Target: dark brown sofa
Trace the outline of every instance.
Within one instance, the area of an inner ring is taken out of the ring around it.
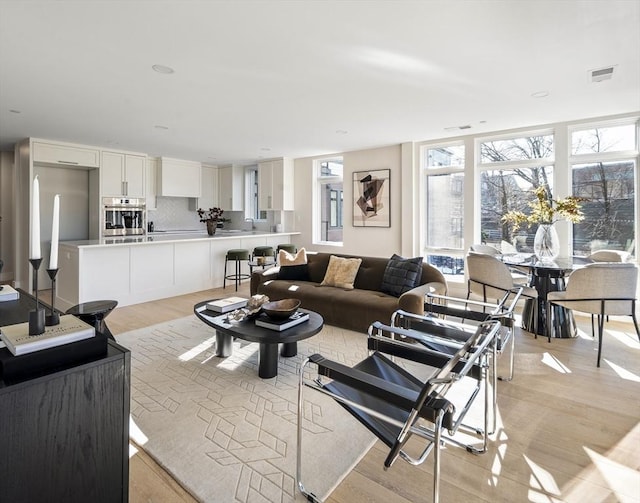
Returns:
[[[367,257],[338,254],[307,252],[307,258],[310,281],[295,281],[278,279],[279,267],[253,272],[250,287],[251,295],[263,294],[268,296],[270,300],[278,300],[286,298],[295,298],[301,300],[301,307],[320,313],[327,324],[365,333],[373,321],[382,321],[388,323],[393,312],[399,309],[418,314],[424,314],[424,296],[429,292],[445,295],[447,291],[446,279],[434,266],[422,263],[421,285],[396,297],[380,291],[386,266],[388,262],[388,258]],[[320,285],[325,275],[331,255],[347,258],[358,258],[362,259],[352,290]]]

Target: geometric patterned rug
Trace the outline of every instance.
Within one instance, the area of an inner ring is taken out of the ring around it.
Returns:
[[[192,316],[116,335],[118,343],[131,350],[131,415],[133,421],[147,439],[141,447],[197,499],[206,503],[244,502],[285,503],[304,500],[295,485],[298,370],[302,361],[315,352],[352,366],[367,356],[366,335],[326,325],[315,337],[298,342],[298,356],[290,358],[279,357],[278,377],[262,380],[257,376],[258,344],[234,340],[232,357],[219,358],[214,355],[215,331]],[[316,392],[306,392],[303,440],[303,482],[306,488],[324,500],[374,444],[374,437],[335,402]]]

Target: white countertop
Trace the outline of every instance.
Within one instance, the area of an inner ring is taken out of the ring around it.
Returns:
[[[265,231],[220,230],[218,230],[213,236],[209,236],[205,229],[201,232],[197,232],[175,233],[171,231],[165,232],[157,232],[149,233],[143,236],[115,236],[92,240],[65,241],[58,244],[62,247],[66,246],[74,248],[85,247],[99,247],[117,245],[128,245],[162,243],[191,240],[230,239],[234,239],[242,237],[262,237],[283,236],[300,235],[299,231],[282,232],[278,233]]]

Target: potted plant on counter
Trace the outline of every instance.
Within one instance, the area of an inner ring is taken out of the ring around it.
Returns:
[[[207,231],[208,235],[214,235],[219,222],[224,222],[225,220],[223,217],[224,210],[217,207],[206,210],[199,208],[197,211],[201,222],[206,223]]]

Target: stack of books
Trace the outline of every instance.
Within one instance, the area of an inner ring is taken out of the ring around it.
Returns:
[[[220,313],[225,313],[239,309],[244,307],[247,305],[248,299],[239,297],[227,297],[229,298],[220,299],[208,302],[205,309]]]
[[[0,302],[6,301],[19,300],[19,292],[15,289],[9,285],[0,285]]]
[[[80,319],[72,315],[64,315],[60,317],[60,324],[53,326],[47,326],[42,334],[36,335],[29,335],[29,322],[0,327],[0,338],[13,355],[18,356],[90,338],[95,336],[95,328]]]
[[[309,320],[309,314],[301,311],[297,311],[287,318],[280,320],[275,320],[271,318],[265,313],[262,313],[256,318],[255,325],[277,331],[282,331],[305,322]]]

